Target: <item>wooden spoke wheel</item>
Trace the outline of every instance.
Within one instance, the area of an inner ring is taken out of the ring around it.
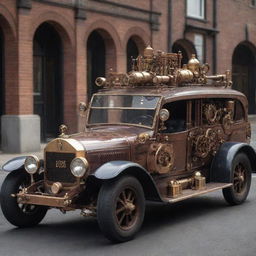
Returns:
[[[98,198],[97,207],[97,216],[99,225],[102,231],[107,238],[112,241],[117,242],[122,242],[127,241],[132,239],[139,230],[142,224],[144,218],[145,206],[144,192],[140,183],[136,178],[129,176],[124,176],[119,179],[109,182],[104,183],[101,188]]]
[[[234,205],[240,204],[244,202],[246,199],[248,195],[250,189],[251,181],[251,170],[252,170],[250,161],[245,153],[239,153],[234,157],[232,165],[232,173],[233,185],[230,187],[223,189],[223,194],[225,199],[229,204]]]
[[[234,174],[234,183],[233,181],[234,191],[239,194],[243,192],[243,191],[246,187],[246,183],[247,179],[246,174],[247,176],[246,168],[240,163],[235,167]]]
[[[10,195],[16,194],[24,188],[29,184],[29,176],[25,170],[18,170],[12,172],[8,174],[4,181],[2,185],[1,192],[1,207],[4,215],[9,222],[15,226],[20,227],[29,227],[37,225],[44,217],[48,209],[47,207],[43,206],[36,205],[22,204],[17,202],[17,198]]]
[[[139,213],[138,212],[138,208],[136,197],[136,191],[133,190],[133,188],[125,188],[120,194],[117,200],[116,207],[116,215],[117,221],[121,229],[127,230],[131,228],[134,223],[135,223]]]

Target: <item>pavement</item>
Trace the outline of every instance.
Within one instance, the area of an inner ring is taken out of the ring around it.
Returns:
[[[32,228],[20,229],[14,227],[7,222],[0,211],[0,256],[53,256],[57,255],[66,256],[176,256],[254,256],[256,249],[256,223],[255,219],[256,207],[256,177],[253,177],[252,184],[249,196],[247,200],[244,204],[236,206],[231,206],[227,205],[223,198],[221,191],[190,199],[172,205],[152,204],[148,204],[146,210],[144,223],[140,231],[134,240],[125,243],[117,244],[110,243],[102,234],[95,218],[85,218],[80,215],[80,211],[69,212],[65,215],[56,209],[49,210],[46,216],[43,220],[40,225]]]
[[[249,120],[251,124],[251,131],[252,135],[250,144],[251,144],[254,149],[256,150],[256,115],[249,115]]]

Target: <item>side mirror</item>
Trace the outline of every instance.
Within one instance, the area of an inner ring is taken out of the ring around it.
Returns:
[[[87,104],[84,102],[80,102],[78,109],[81,116],[85,116],[85,113],[88,108]]]
[[[159,113],[159,118],[161,122],[160,125],[159,131],[162,131],[168,129],[164,126],[164,122],[168,120],[170,116],[170,112],[166,109],[161,109]]]

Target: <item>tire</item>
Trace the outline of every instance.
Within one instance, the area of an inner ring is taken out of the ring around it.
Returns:
[[[123,176],[122,178],[116,179],[112,181],[103,183],[98,196],[97,207],[97,217],[99,226],[103,233],[110,241],[117,242],[124,242],[132,239],[140,229],[144,219],[145,207],[145,202],[144,193],[141,185],[139,181],[135,178],[131,176]]]
[[[20,191],[22,187],[29,184],[30,178],[26,172],[22,170],[18,170],[12,172],[8,174],[4,181],[2,185],[1,192],[1,208],[4,215],[7,220],[13,225],[19,227],[29,227],[37,225],[45,216],[48,209],[44,206],[30,205],[22,204],[18,204],[16,197],[12,197],[11,194],[16,194]]]
[[[230,187],[223,189],[223,195],[226,201],[231,205],[238,205],[244,202],[246,199],[248,195],[250,189],[251,181],[251,174],[252,170],[250,161],[245,153],[239,153],[234,157],[232,165],[232,179],[233,185]]]

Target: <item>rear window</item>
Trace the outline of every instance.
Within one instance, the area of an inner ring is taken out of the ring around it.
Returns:
[[[245,118],[245,112],[243,106],[241,102],[237,100],[235,100],[235,104],[234,117],[234,121],[244,120]]]

